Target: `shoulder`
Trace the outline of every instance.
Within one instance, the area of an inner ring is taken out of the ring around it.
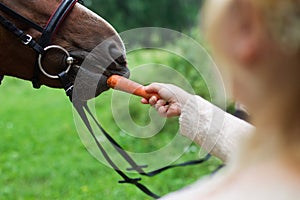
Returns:
[[[183,189],[176,192],[170,194],[162,198],[162,200],[197,200],[201,199],[212,200],[222,200],[226,199],[235,200],[254,200],[267,200],[265,199],[280,200],[286,199],[293,200],[298,200],[300,195],[300,187],[299,182],[293,182],[286,178],[282,178],[281,175],[273,175],[273,170],[266,171],[265,169],[259,167],[244,171],[241,173],[231,173],[227,170],[220,174],[218,174],[213,177],[207,177]]]

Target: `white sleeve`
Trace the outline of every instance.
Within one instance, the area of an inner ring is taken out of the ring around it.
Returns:
[[[220,109],[209,102],[198,96],[194,96],[188,100],[186,104],[182,109],[182,113],[179,120],[180,124],[180,130],[181,134],[191,139],[198,144],[204,149],[208,152],[226,162],[231,155],[235,150],[239,144],[239,140],[243,139],[251,134],[251,132],[255,129],[252,125],[229,114]]]

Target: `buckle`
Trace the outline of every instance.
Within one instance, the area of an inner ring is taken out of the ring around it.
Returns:
[[[26,40],[22,40],[22,42],[23,44],[28,45],[32,40],[33,39],[31,35],[27,34],[26,35]]]

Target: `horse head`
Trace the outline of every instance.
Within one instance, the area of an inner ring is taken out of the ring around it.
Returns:
[[[68,51],[71,56],[75,58],[75,64],[68,73],[75,80],[76,75],[81,68],[86,75],[86,80],[95,80],[97,85],[96,90],[94,95],[98,95],[102,92],[108,89],[106,82],[109,75],[116,74],[124,76],[129,76],[129,72],[126,61],[124,44],[115,30],[111,25],[102,18],[79,3],[76,4],[64,20],[51,40],[51,44],[59,45]],[[0,75],[5,75],[12,76],[27,80],[31,80],[34,72],[34,68],[36,60],[36,53],[31,49],[24,45],[9,32],[0,26]],[[61,0],[38,0],[40,1],[29,0],[25,1],[21,0],[0,0],[0,2],[6,5],[23,16],[43,27],[47,24],[48,20],[60,4]],[[50,74],[58,74],[66,68],[65,58],[66,59],[65,53],[55,49],[49,51],[43,58],[43,66],[45,71]],[[38,41],[41,36],[40,32],[13,18],[0,11],[0,14],[6,17],[18,27]],[[39,72],[39,83],[50,87],[59,88],[63,87],[58,79],[52,79]],[[86,64],[82,65],[87,57],[93,61]]]

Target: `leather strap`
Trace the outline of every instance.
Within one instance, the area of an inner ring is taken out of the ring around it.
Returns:
[[[46,26],[43,30],[42,35],[39,41],[38,42],[40,46],[44,48],[50,44],[53,36],[56,32],[61,24],[77,2],[79,0],[64,0],[59,6],[50,18]],[[36,60],[35,65],[32,80],[33,87],[37,89],[41,86],[39,82],[39,66]],[[37,60],[38,60],[38,54],[36,59]]]
[[[127,169],[129,171],[135,171],[139,173],[141,175],[151,177],[161,173],[169,169],[174,168],[193,165],[200,164],[210,159],[211,155],[209,154],[203,158],[197,160],[189,161],[183,163],[171,165],[146,173],[146,172],[142,169],[147,167],[147,165],[138,165],[130,156],[106,131],[100,124],[93,115],[89,108],[88,107],[86,103],[84,106],[85,109],[96,124],[101,131],[109,141],[125,160],[130,164],[131,168]]]
[[[8,15],[19,20],[28,25],[32,28],[35,28],[33,29],[40,31],[38,32],[43,32],[44,29],[40,26],[32,21],[24,17],[18,13],[8,7],[2,3],[0,1],[0,10],[7,14]]]
[[[46,26],[43,30],[42,35],[39,41],[38,42],[41,46],[45,47],[49,45],[53,36],[56,32],[61,24],[74,6],[77,2],[77,0],[64,0],[59,6],[50,18]]]
[[[40,88],[39,78],[39,74],[38,55],[44,54],[44,48],[48,46],[51,42],[52,37],[58,29],[60,24],[64,21],[65,18],[76,4],[78,0],[63,0],[57,9],[50,18],[45,28],[43,28],[30,20],[19,14],[2,3],[0,1],[0,10],[12,17],[19,20],[33,28],[42,33],[42,36],[37,43],[30,35],[26,34],[20,29],[16,27],[16,26],[3,16],[0,15],[0,23],[8,30],[21,39],[22,42],[37,52],[36,60],[32,79],[32,83],[34,88]]]
[[[167,166],[160,169],[150,172],[146,172],[142,169],[147,167],[147,165],[138,165],[133,159],[110,135],[101,125],[96,119],[93,115],[88,106],[87,102],[79,100],[73,93],[73,85],[64,71],[63,73],[59,74],[60,79],[62,84],[63,85],[67,95],[81,118],[92,137],[98,148],[101,153],[110,166],[124,179],[118,182],[122,184],[126,183],[134,185],[146,194],[156,199],[161,198],[151,191],[145,186],[139,182],[143,179],[139,178],[131,178],[126,175],[111,159],[95,135],[94,131],[88,119],[86,112],[87,112],[99,129],[107,139],[114,148],[126,161],[131,167],[128,171],[135,171],[139,174],[145,176],[151,177],[161,173],[169,169],[173,168],[186,166],[200,164],[208,160],[211,156],[209,153],[205,158],[197,160],[185,162],[180,164],[176,164]]]
[[[125,173],[121,171],[117,165],[113,162],[99,141],[98,141],[92,128],[90,124],[86,114],[84,110],[85,108],[86,110],[87,106],[86,102],[75,102],[77,103],[73,103],[74,108],[75,108],[80,116],[86,127],[92,136],[95,143],[105,159],[108,163],[124,180],[118,182],[124,184],[122,183],[132,184],[134,185],[146,194],[156,199],[160,198],[159,196],[152,192],[144,185],[139,182],[140,181],[143,179],[139,178],[132,178],[128,177]]]
[[[67,96],[68,96],[70,101],[72,101],[73,85],[74,84],[70,81],[69,77],[65,71],[61,72],[58,76],[59,77],[61,82],[63,86]]]
[[[2,75],[0,75],[0,85],[1,85],[4,78],[4,76]]]
[[[41,54],[43,54],[44,50],[43,49],[30,35],[26,34],[20,29],[18,28],[11,22],[4,17],[0,15],[0,22],[4,27],[5,28],[12,33],[22,41],[22,43],[28,46],[38,53]]]

